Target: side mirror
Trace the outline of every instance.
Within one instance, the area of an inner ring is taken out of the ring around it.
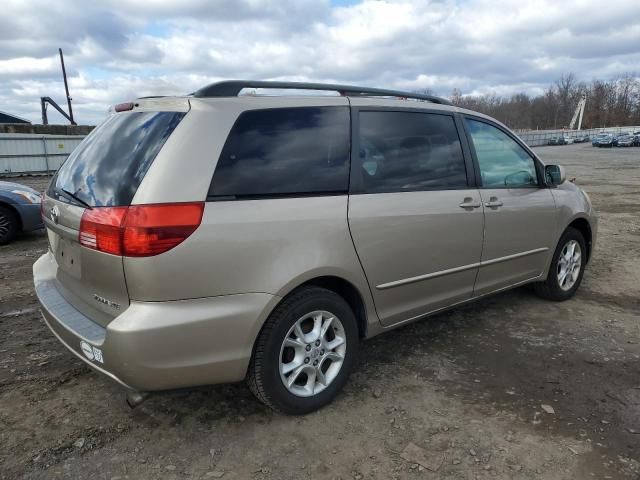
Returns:
[[[546,184],[549,186],[556,186],[561,184],[566,181],[566,173],[564,167],[557,165],[545,165],[545,174]]]

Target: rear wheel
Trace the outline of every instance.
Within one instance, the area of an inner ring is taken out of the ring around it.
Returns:
[[[269,317],[258,338],[250,366],[247,379],[249,386],[258,399],[272,408],[286,414],[304,414],[318,409],[330,402],[346,383],[354,362],[359,338],[356,319],[347,302],[334,292],[319,287],[311,287],[298,290],[284,300]]]
[[[19,222],[15,213],[7,207],[0,206],[0,245],[4,245],[10,243],[15,238],[19,231]]]
[[[567,300],[573,296],[581,283],[586,263],[586,244],[582,233],[575,228],[569,227],[562,236],[556,248],[546,280],[535,284],[536,292],[542,297],[550,300],[559,301]]]

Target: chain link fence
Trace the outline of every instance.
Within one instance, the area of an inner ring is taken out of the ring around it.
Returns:
[[[587,135],[590,139],[594,136],[603,133],[615,134],[626,133],[632,133],[640,131],[640,126],[629,126],[627,127],[617,127],[577,130],[566,130],[560,129],[556,130],[524,131],[516,131],[517,135],[530,147],[548,145],[550,140],[554,137],[565,136],[575,139],[582,136]]]

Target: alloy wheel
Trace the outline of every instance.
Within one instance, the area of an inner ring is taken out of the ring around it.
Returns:
[[[330,385],[338,375],[344,361],[347,346],[345,329],[340,320],[332,313],[325,311],[313,311],[299,318],[289,330],[281,346],[279,368],[281,380],[288,391],[296,396],[309,397],[318,394]]]
[[[1,211],[0,212],[0,238],[6,236],[10,229],[10,218]]]
[[[562,290],[567,291],[571,289],[578,279],[581,267],[581,248],[579,243],[574,240],[569,240],[562,249],[557,262],[557,277],[559,286]]]

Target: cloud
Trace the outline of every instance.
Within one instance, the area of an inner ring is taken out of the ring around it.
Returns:
[[[539,93],[563,73],[572,72],[580,79],[587,81],[640,70],[640,3],[636,0],[609,0],[605,8],[595,0],[582,0],[523,2],[519,0],[418,0],[338,2],[311,0],[146,0],[102,0],[79,5],[73,1],[13,0],[3,3],[3,16],[11,19],[0,32],[0,108],[39,122],[39,96],[51,96],[62,104],[64,97],[56,47],[63,47],[77,119],[84,123],[94,123],[103,118],[109,105],[139,96],[158,94],[185,94],[217,79],[236,78],[328,81],[410,89],[428,88],[440,95],[449,95],[454,87],[466,93]]]

